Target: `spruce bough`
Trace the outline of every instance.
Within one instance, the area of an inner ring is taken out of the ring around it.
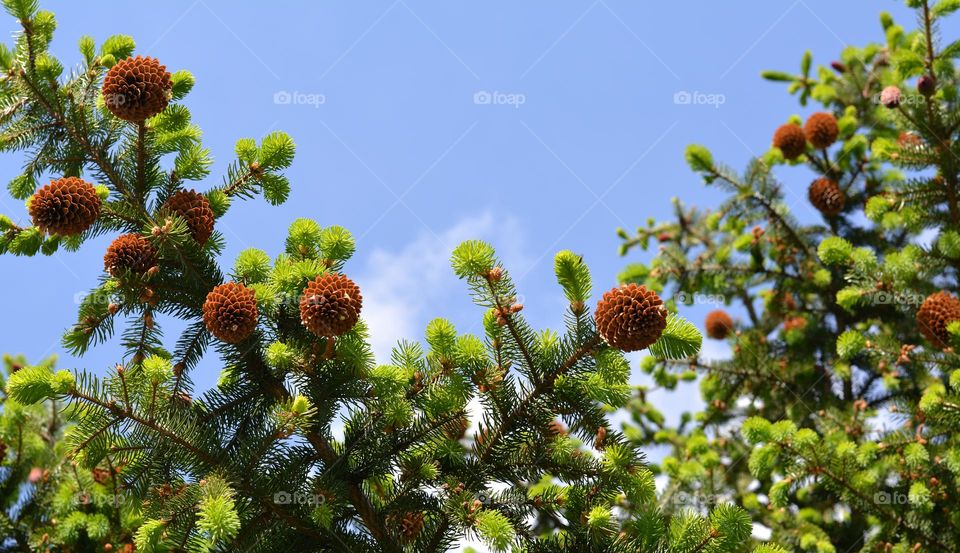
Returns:
[[[725,311],[712,312],[705,324],[712,338],[729,341],[730,359],[647,360],[642,364],[660,387],[699,377],[705,410],[684,414],[679,425],[668,424],[641,391],[630,400],[633,421],[623,429],[633,445],[668,444],[672,453],[651,469],[667,478],[664,499],[669,511],[709,505],[720,499],[743,506],[757,523],[771,529],[771,540],[800,552],[950,552],[960,550],[960,369],[960,302],[957,298],[960,269],[960,161],[957,59],[960,42],[944,43],[937,33],[938,23],[960,7],[959,1],[907,0],[918,12],[919,28],[909,32],[883,13],[884,43],[844,49],[839,60],[816,68],[807,52],[798,73],[766,72],[766,79],[786,83],[802,104],[817,103],[816,113],[771,124],[772,147],[739,174],[715,162],[705,146],[690,146],[685,157],[693,170],[729,196],[716,210],[697,210],[677,202],[675,220],[647,225],[632,234],[622,231],[622,254],[658,238],[661,251],[650,264],[631,264],[620,278],[686,298],[722,298],[741,312],[737,322]],[[775,171],[795,180],[798,168],[808,168],[812,182],[805,195],[776,180]],[[803,223],[788,209],[803,213]]]
[[[13,49],[1,46],[0,147],[26,153],[26,168],[9,186],[12,196],[28,201],[33,226],[0,219],[0,250],[23,256],[81,248],[85,239],[104,234],[115,237],[104,258],[104,277],[80,305],[77,323],[63,337],[63,347],[78,356],[118,334],[126,353],[106,375],[52,370],[43,364],[17,370],[5,384],[4,417],[37,402],[56,401],[70,421],[50,477],[65,483],[68,469],[109,472],[113,495],[130,501],[74,505],[62,519],[52,510],[21,514],[3,548],[88,551],[446,551],[462,537],[479,537],[496,551],[737,551],[747,546],[751,524],[742,508],[724,504],[709,512],[665,516],[657,509],[654,481],[639,452],[606,420],[606,410],[622,406],[629,397],[629,367],[621,352],[607,345],[615,339],[665,358],[692,355],[701,341],[694,327],[664,307],[657,294],[644,288],[616,289],[600,315],[611,332],[600,336],[588,303],[593,288],[582,258],[565,251],[555,257],[556,276],[569,302],[564,332],[536,331],[525,322],[513,282],[489,245],[468,240],[453,251],[452,266],[483,310],[483,337],[457,333],[449,322],[437,318],[427,326],[424,343],[399,343],[388,365],[375,364],[362,318],[362,294],[347,274],[355,243],[347,230],[301,218],[291,225],[283,253],[273,260],[256,248],[242,252],[227,273],[216,264],[224,242],[215,225],[235,201],[261,196],[273,205],[284,202],[291,188],[283,172],[293,161],[295,145],[285,133],[272,133],[261,140],[241,139],[221,184],[198,193],[189,183],[207,179],[213,162],[183,100],[195,83],[188,71],[169,72],[156,58],[133,57],[134,40],[118,34],[97,45],[89,36],[80,39],[81,65],[70,73],[47,51],[56,22],[32,0],[3,0],[7,10],[23,26]],[[201,358],[216,355],[224,367],[213,390],[195,391],[191,376]],[[164,342],[156,319],[159,314],[186,321],[186,329],[175,343]],[[469,402],[480,405],[478,430],[467,438]],[[22,424],[4,430],[3,439],[33,429]],[[2,462],[22,469],[23,458],[7,455]],[[333,438],[336,424],[343,425],[343,439]],[[40,178],[50,176],[51,183],[38,191]]]

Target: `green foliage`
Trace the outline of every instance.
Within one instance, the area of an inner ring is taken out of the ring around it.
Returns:
[[[233,275],[236,280],[250,284],[255,284],[263,282],[267,279],[272,268],[270,258],[264,251],[254,248],[250,248],[241,252],[238,256],[235,263]]]
[[[709,150],[703,146],[697,145],[691,145],[686,148],[685,159],[692,170],[699,173],[709,172],[713,171],[714,165],[713,157]]]
[[[61,411],[62,404],[46,397],[63,395],[61,391],[74,377],[67,371],[53,372],[55,358],[51,357],[35,365],[28,365],[22,357],[4,356],[4,369],[1,380],[6,380],[7,395],[0,399],[0,501],[4,513],[0,518],[0,531],[4,535],[3,549],[12,551],[45,550],[83,551],[102,550],[104,543],[120,548],[139,522],[137,505],[115,487],[114,468],[107,463],[87,469],[77,466],[64,446],[64,437],[77,430],[74,411]]]
[[[649,347],[651,354],[660,359],[684,359],[695,355],[699,352],[702,341],[702,337],[698,329],[690,322],[675,314],[670,314],[667,321],[667,325],[659,340]]]
[[[818,247],[818,255],[823,262],[828,265],[833,265],[844,264],[849,262],[854,252],[852,245],[841,237],[832,236],[823,240]]]
[[[8,395],[20,403],[31,404],[47,399],[52,399],[69,391],[74,382],[73,375],[68,371],[60,371],[54,374],[47,366],[36,366],[34,367],[25,367],[10,376],[6,385],[6,391]]]
[[[720,497],[741,506],[755,523],[771,529],[771,541],[799,551],[956,551],[960,546],[960,500],[954,492],[960,485],[960,443],[957,439],[960,324],[945,307],[920,307],[938,290],[957,296],[960,250],[960,188],[955,137],[960,79],[955,66],[960,41],[942,45],[937,24],[960,7],[955,1],[908,0],[918,13],[919,29],[907,30],[882,13],[882,43],[844,49],[837,61],[817,68],[809,51],[802,55],[799,72],[768,71],[762,77],[786,84],[802,105],[835,116],[839,131],[836,143],[788,163],[776,147],[752,161],[741,175],[715,162],[703,146],[688,147],[687,160],[693,171],[728,194],[712,211],[701,211],[676,202],[674,221],[649,221],[632,235],[620,230],[621,254],[656,243],[657,255],[646,265],[631,264],[622,276],[679,298],[712,295],[743,314],[729,355],[721,360],[649,358],[640,365],[660,389],[670,390],[694,368],[705,408],[683,413],[678,424],[669,424],[639,388],[627,404],[632,414],[622,429],[633,445],[668,447],[668,456],[650,469],[662,477],[673,545],[695,543],[684,534],[705,524],[685,511],[691,497],[705,502]],[[843,210],[806,223],[796,220],[786,206],[795,203],[774,175],[785,164],[837,181],[845,198]],[[893,110],[878,102],[882,89],[897,85],[905,99]],[[803,126],[808,114],[782,118]],[[755,551],[780,552],[782,548],[764,543]],[[629,509],[631,517],[643,517],[644,506]],[[932,325],[939,327],[941,344],[932,339]],[[771,135],[782,121],[769,122]]]
[[[462,243],[452,252],[452,263],[454,271],[458,277],[462,278],[483,275],[490,271],[494,266],[494,250],[490,245],[478,240],[471,240]]]
[[[860,332],[851,329],[843,332],[837,339],[837,354],[841,359],[850,360],[855,356],[862,351],[866,344],[866,339]]]
[[[569,251],[561,251],[556,255],[554,260],[556,277],[562,287],[567,298],[572,303],[583,303],[589,298],[592,288],[592,283],[589,271],[581,256]]]
[[[631,399],[630,362],[601,337],[589,309],[593,280],[583,258],[565,250],[555,257],[556,278],[569,303],[561,330],[531,328],[515,283],[489,243],[468,240],[453,250],[451,264],[480,308],[478,335],[458,333],[450,321],[437,317],[426,326],[423,341],[398,343],[390,359],[375,361],[364,320],[329,336],[308,324],[317,316],[353,321],[351,309],[363,307],[349,288],[305,297],[307,282],[347,273],[357,242],[347,229],[303,218],[293,221],[279,256],[250,248],[239,253],[227,277],[219,265],[226,241],[216,230],[203,244],[197,243],[197,220],[172,211],[167,200],[210,176],[213,160],[184,101],[196,82],[187,70],[172,72],[171,104],[150,119],[133,123],[116,118],[100,92],[107,69],[137,50],[132,38],[116,34],[99,46],[90,36],[79,40],[82,70],[68,74],[48,50],[56,22],[29,0],[4,1],[23,27],[13,50],[0,49],[5,78],[1,93],[0,148],[24,156],[24,171],[8,186],[13,197],[29,201],[42,177],[80,176],[96,184],[102,203],[98,221],[80,236],[55,237],[0,217],[0,251],[24,256],[80,248],[89,237],[136,233],[157,252],[154,267],[104,275],[80,303],[75,324],[62,336],[65,349],[80,356],[115,336],[123,351],[118,363],[104,375],[52,370],[52,363],[10,366],[0,425],[5,472],[0,470],[0,497],[10,507],[20,482],[33,479],[39,500],[24,516],[0,517],[0,535],[11,535],[16,550],[190,552],[229,551],[447,551],[463,537],[478,537],[495,551],[740,551],[751,540],[745,511],[729,506],[679,517],[660,513],[653,472],[646,468],[641,451],[611,425],[608,414]],[[267,203],[281,204],[291,192],[285,172],[297,150],[290,136],[275,131],[259,140],[240,138],[220,184],[202,192],[218,225],[236,201],[262,196]],[[695,326],[674,314],[650,352],[663,359],[692,359],[702,343]],[[237,315],[253,315],[248,299],[214,309],[207,296],[228,278],[252,291],[257,315],[250,322]],[[196,390],[191,376],[202,364],[220,372],[216,387]],[[719,462],[703,435],[690,454],[713,467]],[[651,269],[634,275],[661,290]],[[171,340],[160,326],[172,320],[180,336]],[[657,374],[669,386],[681,379]],[[231,336],[248,322],[248,335]],[[42,468],[38,481],[28,467]],[[322,312],[302,315],[301,306]]]

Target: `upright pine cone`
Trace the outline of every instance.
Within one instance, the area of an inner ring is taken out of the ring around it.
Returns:
[[[100,212],[101,201],[93,185],[77,177],[65,177],[53,181],[40,189],[30,198],[28,210],[34,225],[44,232],[65,236],[81,234],[95,222]]]
[[[250,289],[239,283],[230,282],[216,287],[209,293],[203,306],[203,320],[208,330],[219,339],[225,342],[235,344],[241,342],[249,336],[257,325],[258,313],[254,290]]]
[[[947,329],[951,322],[960,320],[960,299],[946,291],[940,291],[929,296],[925,299],[917,313],[916,318],[920,332],[932,343],[939,348],[944,349],[950,347],[951,337]]]
[[[168,198],[164,206],[183,218],[187,225],[193,238],[198,244],[202,245],[209,239],[214,227],[214,214],[207,199],[204,195],[192,190],[182,190],[175,193]]]
[[[820,149],[828,148],[835,142],[839,134],[839,130],[836,118],[831,113],[825,112],[819,112],[810,116],[806,122],[804,128],[804,133],[806,138],[815,148]]]
[[[321,337],[333,337],[342,335],[352,329],[358,321],[362,305],[362,298],[359,287],[346,276],[338,273],[323,274],[309,282],[303,293],[299,304],[302,324],[314,334]]]
[[[825,215],[830,216],[836,216],[843,210],[845,203],[845,194],[836,181],[829,178],[823,177],[814,181],[810,186],[808,190],[808,198],[812,205]]]
[[[127,272],[142,275],[157,264],[157,252],[150,242],[138,234],[124,234],[115,239],[108,248],[104,257],[104,265],[106,270],[111,276],[118,277]]]
[[[658,340],[666,326],[667,311],[660,297],[654,291],[632,283],[607,291],[598,303],[594,316],[598,332],[611,346],[626,352],[645,349]]]
[[[164,110],[170,100],[172,92],[171,74],[155,58],[137,56],[119,61],[109,70],[103,82],[102,93],[106,106],[115,116],[126,121],[139,122],[158,114]]]
[[[705,321],[705,326],[706,332],[709,338],[720,340],[725,339],[734,328],[734,323],[730,315],[723,310],[714,310],[707,314]]]
[[[806,151],[806,137],[804,131],[799,125],[792,123],[788,123],[779,127],[776,131],[773,140],[773,145],[781,150],[785,159],[790,160],[796,159]]]

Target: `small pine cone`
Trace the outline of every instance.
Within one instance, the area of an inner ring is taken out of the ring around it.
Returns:
[[[445,436],[454,441],[458,441],[464,438],[469,427],[469,420],[465,417],[461,417],[449,423],[444,428],[444,432]]]
[[[808,190],[808,197],[811,204],[815,207],[823,214],[827,216],[836,216],[842,211],[845,205],[845,194],[835,180],[824,177],[816,180],[811,184]]]
[[[410,542],[414,541],[420,534],[424,526],[424,512],[407,512],[404,516],[400,524],[400,532],[405,541]]]
[[[198,244],[203,245],[209,239],[214,227],[214,214],[207,199],[204,195],[192,190],[181,190],[170,196],[165,203],[164,206],[178,215],[185,221],[193,238]]]
[[[115,239],[108,248],[104,257],[104,265],[107,272],[114,277],[118,277],[128,272],[139,275],[145,274],[156,265],[157,252],[150,242],[138,234],[124,234]]]
[[[940,291],[929,296],[925,299],[917,313],[916,318],[920,331],[932,344],[941,349],[947,349],[951,342],[951,336],[947,328],[951,322],[960,320],[960,299],[946,291]]]
[[[916,149],[923,146],[923,141],[921,137],[914,133],[907,131],[902,131],[898,137],[898,146],[905,149]]]
[[[923,95],[928,97],[933,95],[936,91],[936,80],[933,76],[927,75],[922,75],[917,82],[917,90]]]
[[[815,148],[820,149],[828,148],[835,142],[839,134],[839,130],[837,121],[833,114],[826,112],[821,112],[813,114],[809,117],[804,127],[804,133],[807,139]]]
[[[794,160],[804,153],[806,149],[806,136],[802,128],[798,124],[789,123],[781,126],[776,130],[773,140],[773,145],[781,150],[785,159],[790,160]]]
[[[92,474],[94,481],[100,484],[105,484],[110,479],[111,473],[108,469],[105,469],[96,467],[92,469]]]
[[[243,341],[249,336],[257,325],[258,313],[254,290],[250,289],[239,283],[230,282],[216,287],[209,293],[203,306],[203,320],[208,330],[219,339],[228,343],[235,344]]]
[[[781,300],[783,308],[787,311],[795,311],[797,308],[797,304],[795,299],[793,295],[788,292],[782,292]]]
[[[314,334],[321,337],[333,337],[342,335],[352,329],[357,323],[362,306],[362,298],[359,287],[347,277],[338,273],[320,275],[310,282],[304,290],[300,302],[300,312],[302,324]]]
[[[610,346],[627,352],[645,349],[658,340],[666,326],[667,311],[660,297],[654,292],[645,287],[631,284],[612,289],[605,293],[597,305],[595,316],[597,330]]]
[[[804,317],[800,316],[795,316],[789,318],[784,321],[783,326],[785,331],[801,330],[807,327],[807,321]]]
[[[594,443],[593,445],[595,449],[602,450],[604,449],[605,442],[607,434],[606,427],[600,426],[597,431],[595,435]]]
[[[103,82],[102,93],[106,106],[117,117],[126,121],[139,122],[161,113],[167,106],[172,94],[171,74],[154,58],[137,56],[119,61],[109,70]]]
[[[28,210],[34,225],[44,232],[65,236],[81,234],[95,222],[99,216],[101,201],[93,185],[77,177],[65,177],[53,181],[40,189],[31,197]]]
[[[880,103],[890,109],[895,109],[900,105],[902,98],[901,90],[895,86],[888,86],[881,91],[880,98]]]
[[[714,310],[707,314],[705,321],[705,326],[706,332],[709,338],[719,340],[725,339],[734,328],[734,323],[729,314],[722,310]]]
[[[555,436],[566,436],[568,432],[567,428],[563,423],[558,420],[554,419],[549,423],[548,428],[548,435]]]

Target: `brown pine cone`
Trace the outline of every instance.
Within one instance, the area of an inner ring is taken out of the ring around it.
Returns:
[[[816,180],[811,184],[808,190],[808,196],[810,203],[826,216],[836,216],[842,211],[845,205],[845,194],[836,181],[825,177]]]
[[[405,542],[412,542],[419,536],[424,526],[424,521],[425,517],[423,512],[407,512],[404,516],[400,524],[400,532]]]
[[[128,272],[140,275],[144,274],[157,264],[157,252],[150,242],[138,234],[124,234],[115,239],[108,248],[104,257],[104,265],[107,272],[114,277],[118,277]]]
[[[254,290],[250,289],[239,283],[229,282],[216,287],[209,293],[203,306],[203,320],[208,330],[217,338],[228,343],[235,344],[243,341],[252,333],[257,324],[258,312]]]
[[[34,225],[45,233],[67,236],[81,234],[93,224],[99,216],[101,201],[93,185],[77,177],[65,177],[53,181],[35,192],[29,202],[28,210]]]
[[[106,106],[117,117],[126,121],[139,122],[161,113],[167,106],[172,94],[171,74],[155,58],[138,56],[121,60],[108,71],[103,83],[102,93]]]
[[[645,349],[658,340],[666,326],[667,318],[667,311],[659,295],[643,286],[632,283],[607,291],[598,303],[594,316],[598,332],[610,346],[626,352]]]
[[[300,312],[302,324],[314,334],[321,337],[332,337],[339,336],[351,330],[357,324],[362,306],[362,298],[359,287],[346,276],[338,273],[323,274],[310,281],[304,290],[300,302]]]
[[[801,316],[795,316],[789,318],[784,321],[783,326],[785,331],[801,330],[807,327],[807,319]]]
[[[836,118],[831,113],[825,112],[819,112],[810,116],[804,126],[804,133],[807,139],[815,148],[820,149],[828,148],[835,142],[839,134],[839,130]]]
[[[214,215],[206,196],[193,190],[180,190],[169,197],[163,206],[179,215],[186,223],[194,240],[201,245],[206,243],[213,231],[214,225]]]
[[[723,340],[734,330],[734,323],[730,315],[723,310],[714,310],[707,314],[705,321],[705,327],[707,335],[710,339]]]
[[[804,153],[806,149],[806,137],[802,128],[798,124],[789,123],[781,126],[776,130],[773,140],[773,145],[781,150],[785,159],[790,160],[794,160]]]
[[[947,349],[951,343],[951,336],[947,328],[951,322],[960,320],[960,299],[946,291],[941,291],[928,296],[923,302],[916,315],[917,323],[920,331],[932,344],[941,349]]]

